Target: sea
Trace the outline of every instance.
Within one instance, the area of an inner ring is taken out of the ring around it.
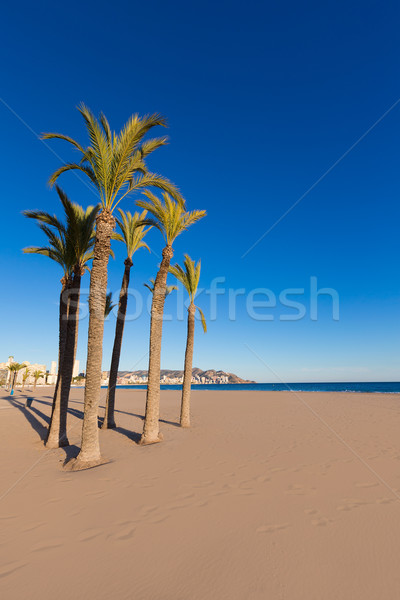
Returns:
[[[252,383],[230,384],[194,384],[191,386],[192,390],[249,391],[289,391],[287,390],[302,392],[343,392],[366,393],[400,393],[400,382],[328,382],[324,383]],[[118,385],[117,388],[122,389],[146,389],[146,385]],[[162,390],[178,390],[182,389],[182,385],[162,385],[160,386]]]

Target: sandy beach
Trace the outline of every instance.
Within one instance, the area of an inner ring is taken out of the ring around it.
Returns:
[[[51,389],[37,390],[31,409],[24,409],[25,397],[33,395],[30,390],[0,397],[1,475],[0,589],[3,600],[57,598],[161,600],[247,599],[300,600],[393,600],[400,597],[400,572],[397,564],[400,551],[400,446],[399,437],[400,405],[398,396],[377,394],[193,391],[193,429],[183,430],[176,426],[180,397],[179,391],[162,391],[161,401],[163,443],[141,448],[135,443],[142,428],[145,394],[142,390],[119,390],[117,394],[117,430],[99,432],[103,453],[111,462],[100,467],[78,473],[64,472],[63,461],[76,453],[81,434],[83,389],[71,389],[69,425],[70,448],[45,451],[42,440],[50,414]]]

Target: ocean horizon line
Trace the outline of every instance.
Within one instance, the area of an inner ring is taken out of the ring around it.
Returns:
[[[192,384],[191,389],[198,390],[243,391],[283,391],[306,392],[334,392],[363,393],[400,394],[400,382],[383,381],[359,382],[354,381],[352,382],[301,382],[279,383],[241,383],[219,384]],[[145,384],[125,384],[115,386],[119,389],[136,389],[145,390],[148,386]],[[182,390],[182,384],[160,384],[160,390]],[[107,386],[102,386],[103,389],[107,389]],[[72,386],[78,388],[83,386]]]

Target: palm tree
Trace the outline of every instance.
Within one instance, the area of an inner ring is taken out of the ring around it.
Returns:
[[[32,375],[34,379],[34,385],[33,389],[35,390],[36,388],[37,382],[39,378],[44,377],[44,372],[40,370],[36,370],[34,371],[33,371]]]
[[[138,200],[137,205],[150,213],[152,218],[145,219],[144,223],[156,227],[163,235],[166,245],[162,252],[162,260],[154,284],[151,313],[149,359],[148,380],[144,426],[140,444],[149,444],[161,441],[159,430],[160,371],[163,313],[166,294],[166,281],[173,253],[172,244],[177,237],[191,225],[206,215],[206,211],[197,210],[189,212],[166,193],[163,194],[163,200],[161,200],[151,192],[145,191],[146,200]]]
[[[24,389],[27,380],[30,376],[30,372],[28,368],[29,367],[26,367],[25,371],[22,376],[22,389]]]
[[[188,309],[187,340],[185,355],[184,373],[182,391],[180,422],[181,427],[190,427],[190,397],[191,391],[192,369],[194,343],[195,317],[196,309],[199,311],[204,332],[207,331],[206,323],[204,315],[201,309],[194,304],[196,294],[200,277],[201,265],[201,260],[197,264],[185,253],[184,268],[177,264],[173,266],[168,270],[181,282],[186,289],[189,295],[190,303]]]
[[[148,288],[151,293],[153,294],[154,292],[154,288],[155,282],[154,278],[150,278],[150,283],[144,283],[143,285]],[[166,285],[165,298],[167,298],[167,297],[172,291],[177,290],[177,286],[171,285]]]
[[[127,306],[130,271],[133,264],[132,258],[134,253],[141,248],[146,248],[150,250],[148,245],[142,240],[149,230],[140,224],[145,218],[148,212],[144,211],[140,215],[136,211],[133,216],[129,211],[125,213],[119,208],[120,219],[116,219],[122,234],[114,234],[113,238],[124,243],[127,251],[127,257],[124,262],[125,268],[119,298],[119,302],[114,341],[107,394],[104,421],[103,419],[102,429],[112,428],[116,427],[114,412],[115,412],[115,394],[124,328]]]
[[[26,211],[22,213],[29,218],[33,218],[37,220],[40,228],[48,238],[48,245],[40,247],[36,246],[27,247],[23,249],[23,253],[36,254],[48,257],[59,265],[63,271],[63,276],[61,279],[61,287],[59,307],[59,348],[58,357],[59,373],[63,358],[67,332],[67,324],[69,297],[69,290],[72,279],[73,260],[71,254],[71,248],[67,243],[64,226],[58,219],[42,211]],[[52,225],[52,229],[47,225]]]
[[[67,258],[69,273],[68,300],[68,311],[63,316],[65,323],[65,337],[64,346],[59,354],[60,361],[56,386],[54,395],[51,419],[46,442],[46,448],[55,448],[69,445],[67,434],[67,416],[70,388],[77,347],[79,318],[79,307],[81,278],[87,269],[87,262],[93,258],[94,232],[94,226],[99,207],[90,206],[85,210],[77,204],[72,202],[60,188],[56,186],[57,192],[62,203],[66,218],[66,225],[57,220],[49,214],[42,211],[25,211],[25,215],[42,223],[41,227],[49,237],[49,226],[53,226],[61,237]],[[31,252],[38,249],[25,249]]]
[[[8,364],[6,368],[10,371],[11,375],[10,380],[10,391],[11,395],[12,395],[14,391],[14,387],[17,379],[18,373],[20,370],[26,367],[26,363],[21,363],[13,362],[9,364]]]
[[[98,412],[101,384],[102,349],[107,283],[107,272],[110,248],[110,242],[115,223],[113,212],[118,203],[126,196],[135,191],[155,187],[169,192],[179,203],[184,203],[176,187],[162,176],[149,172],[145,160],[150,153],[167,143],[165,137],[146,140],[142,139],[154,126],[166,126],[165,119],[157,114],[141,117],[135,115],[131,117],[119,134],[112,132],[108,121],[102,113],[98,118],[82,103],[78,109],[84,120],[90,142],[89,146],[85,147],[70,137],[62,134],[54,133],[45,133],[42,139],[61,139],[71,144],[80,154],[80,161],[62,165],[50,176],[50,185],[54,184],[62,173],[73,170],[77,170],[85,174],[98,192],[101,206],[96,222],[96,239],[94,247],[94,257],[90,280],[88,345],[84,402],[84,412],[81,450],[76,460],[70,467],[75,470],[87,468],[101,463],[98,427]]]

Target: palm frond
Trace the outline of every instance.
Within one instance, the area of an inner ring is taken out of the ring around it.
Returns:
[[[113,309],[116,305],[115,303],[112,303],[112,292],[109,292],[106,297],[105,311],[104,314],[105,318],[107,318]]]
[[[26,210],[21,212],[25,217],[33,219],[56,228],[57,229],[65,234],[65,227],[61,221],[55,216],[57,215],[52,215],[44,211],[38,210]]]
[[[78,170],[86,174],[97,189],[100,189],[98,180],[96,175],[93,169],[87,165],[83,165],[75,163],[66,163],[60,167],[53,173],[49,179],[49,186],[53,187],[59,176],[65,172],[74,170]]]
[[[198,311],[199,311],[202,325],[204,333],[208,332],[207,331],[207,327],[205,317],[203,312],[197,305],[196,307]]]
[[[42,133],[40,137],[41,137],[42,140],[59,139],[66,141],[72,145],[81,152],[84,153],[85,151],[84,149],[77,141],[70,137],[66,135],[57,133]]]
[[[153,294],[154,290],[155,281],[153,277],[152,279],[151,277],[149,285],[148,283],[144,283],[143,285]],[[165,298],[173,291],[178,290],[177,286],[173,285],[166,285],[165,292]]]
[[[129,189],[130,191],[137,190],[142,190],[150,187],[154,187],[167,193],[181,206],[184,211],[185,207],[185,201],[180,192],[177,186],[164,177],[155,173],[148,172],[144,175],[140,175],[131,179]]]

